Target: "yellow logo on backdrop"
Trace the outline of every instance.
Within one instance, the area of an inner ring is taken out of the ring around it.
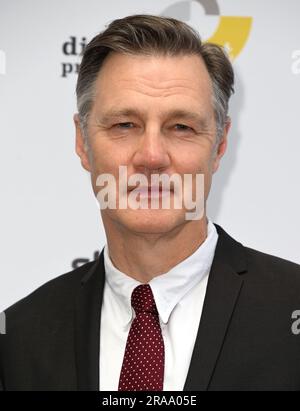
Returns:
[[[214,34],[207,41],[223,46],[228,51],[229,57],[233,60],[238,56],[244,47],[246,43],[251,29],[252,19],[251,17],[239,17],[221,16],[219,24]]]
[[[210,42],[223,46],[226,50],[231,60],[234,60],[240,53],[244,47],[248,39],[251,30],[252,22],[252,17],[240,16],[221,16],[217,0],[196,0],[196,3],[200,3],[205,12],[205,15],[212,16],[219,16],[219,23],[213,35],[205,41]],[[189,20],[191,12],[191,1],[186,0],[177,2],[166,8],[161,14],[162,15],[177,18],[184,21]]]

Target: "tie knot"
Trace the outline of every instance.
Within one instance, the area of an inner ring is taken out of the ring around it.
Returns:
[[[158,314],[153,294],[151,288],[149,284],[143,284],[138,286],[133,290],[131,298],[131,302],[132,306],[137,314],[141,312],[150,312],[154,314],[159,315]]]

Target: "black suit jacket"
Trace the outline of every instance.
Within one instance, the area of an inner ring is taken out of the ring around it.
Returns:
[[[183,391],[222,390],[300,390],[300,334],[292,333],[292,313],[300,308],[300,265],[245,247],[227,234],[220,226],[216,225],[219,237],[209,279],[199,328],[185,385]],[[48,282],[6,310],[6,335],[0,335],[0,386],[2,390],[99,390],[99,328],[105,276],[103,254],[103,249],[99,258]]]

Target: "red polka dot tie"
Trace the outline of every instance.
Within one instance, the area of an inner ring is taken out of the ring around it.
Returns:
[[[159,321],[159,317],[152,291],[149,284],[143,284],[138,286],[133,290],[131,298],[131,304],[135,311],[136,315],[131,325],[128,336],[125,351],[119,382],[119,391],[163,391],[164,369],[164,344]]]

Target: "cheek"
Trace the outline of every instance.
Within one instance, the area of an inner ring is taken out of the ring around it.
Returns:
[[[124,147],[124,145],[120,144],[113,143],[104,139],[100,140],[100,138],[96,139],[91,146],[92,163],[91,170],[91,176],[94,193],[97,194],[100,189],[96,184],[98,176],[102,174],[109,174],[115,177],[115,182],[118,187],[119,177],[119,165],[127,165],[130,170],[129,158],[130,154],[128,147]],[[128,175],[130,173],[128,170]]]
[[[91,147],[92,165],[93,173],[106,173],[117,174],[119,165],[127,164],[128,160],[128,149],[124,148],[120,144],[112,143],[104,138],[101,139],[101,135],[98,138],[94,140],[90,146]]]
[[[210,189],[211,184],[212,170],[212,153],[207,150],[198,150],[190,150],[189,154],[181,157],[181,163],[178,162],[178,167],[175,167],[177,173],[182,175],[187,174],[193,174],[193,186],[192,190],[194,194],[196,190],[196,181],[200,182],[203,180],[196,180],[196,174],[204,174],[204,196],[206,200]]]
[[[211,166],[210,163],[211,161],[209,153],[195,149],[191,148],[183,154],[181,153],[180,157],[176,161],[177,165],[176,169],[181,170],[177,172],[184,173],[188,173],[192,174],[199,173],[205,173],[209,172]]]

